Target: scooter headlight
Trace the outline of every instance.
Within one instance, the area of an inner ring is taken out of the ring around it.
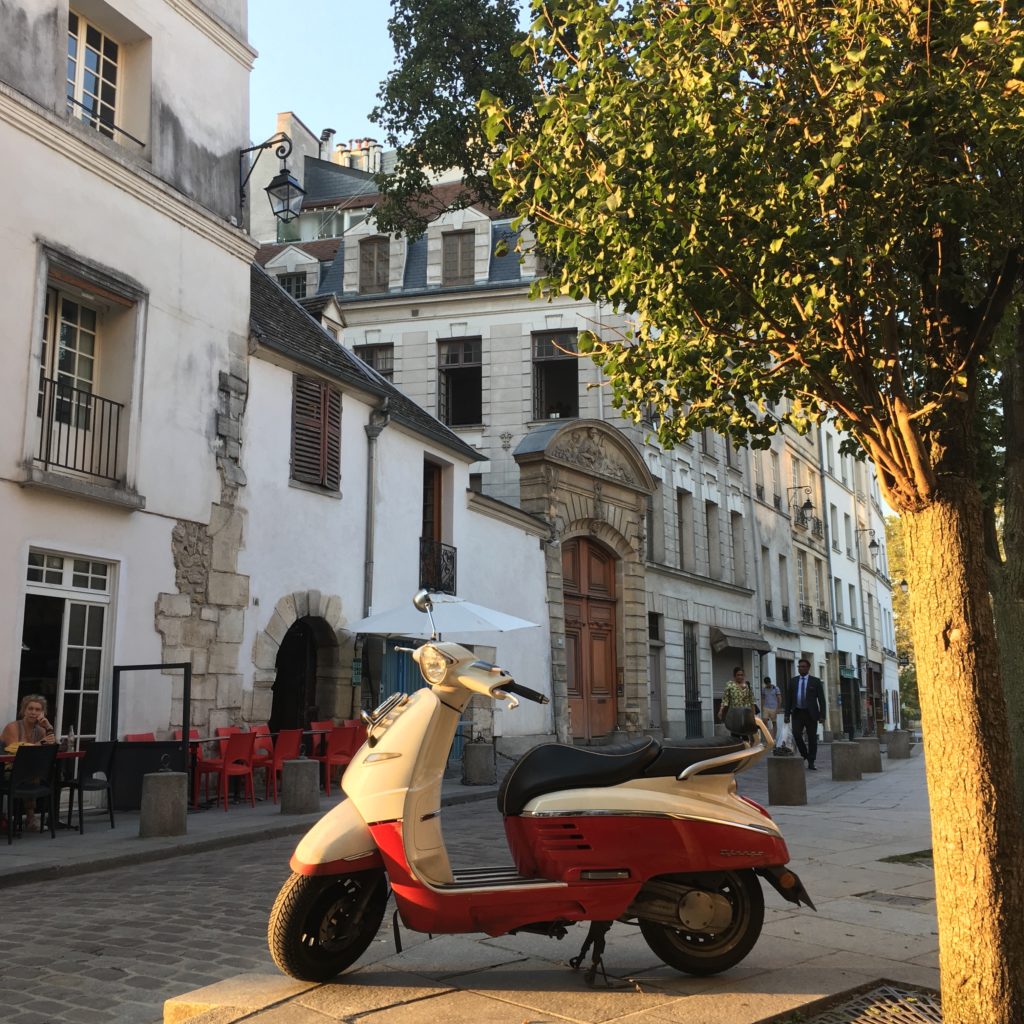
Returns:
[[[448,659],[434,647],[428,646],[421,650],[418,661],[421,672],[426,680],[432,684],[439,684],[444,681],[449,665]]]

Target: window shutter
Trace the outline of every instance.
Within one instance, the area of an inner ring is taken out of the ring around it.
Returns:
[[[296,375],[293,379],[293,398],[291,476],[297,481],[320,485],[323,480],[323,449],[322,384],[318,381]]]
[[[459,256],[458,236],[453,234],[443,235],[443,255],[442,278],[444,282],[452,282],[458,280]]]
[[[374,282],[374,255],[373,246],[371,241],[363,241],[360,245],[360,262],[359,281],[361,290],[369,290],[372,286]]]
[[[324,452],[325,456],[324,475],[324,486],[336,492],[340,487],[341,421],[341,393],[325,385],[326,397],[326,423]]]
[[[458,238],[459,263],[458,276],[461,281],[472,282],[474,277],[473,268],[474,261],[475,231],[461,233]]]

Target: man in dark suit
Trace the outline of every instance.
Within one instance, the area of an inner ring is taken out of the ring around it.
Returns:
[[[817,724],[825,719],[826,709],[824,686],[820,678],[810,675],[810,662],[803,657],[798,664],[798,675],[791,679],[786,694],[784,721],[789,722],[791,718],[795,742],[800,754],[807,762],[808,770],[814,771],[817,748]],[[804,737],[805,730],[807,735],[806,743]]]

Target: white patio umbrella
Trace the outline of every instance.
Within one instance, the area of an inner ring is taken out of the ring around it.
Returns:
[[[534,627],[539,624],[450,595],[431,593],[433,605],[432,615],[439,634],[443,636],[455,634],[502,632]],[[366,618],[345,624],[346,629],[355,633],[428,639],[431,634],[428,616],[415,608],[411,600],[407,604],[377,613]]]

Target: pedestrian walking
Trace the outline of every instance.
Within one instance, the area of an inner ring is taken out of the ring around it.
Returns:
[[[765,676],[762,683],[760,707],[762,719],[768,724],[774,739],[778,734],[777,717],[782,701],[782,694],[779,688],[773,684],[771,677]]]
[[[817,748],[817,729],[819,721],[823,721],[826,713],[824,686],[820,678],[810,675],[810,663],[805,657],[798,662],[798,675],[792,678],[787,692],[784,722],[789,723],[792,717],[794,740],[800,754],[807,762],[808,771],[816,771],[815,762]]]
[[[718,720],[724,723],[727,712],[731,708],[748,708],[755,709],[755,701],[750,687],[746,680],[745,671],[738,666],[733,669],[732,679],[725,684],[724,690],[718,713]]]

